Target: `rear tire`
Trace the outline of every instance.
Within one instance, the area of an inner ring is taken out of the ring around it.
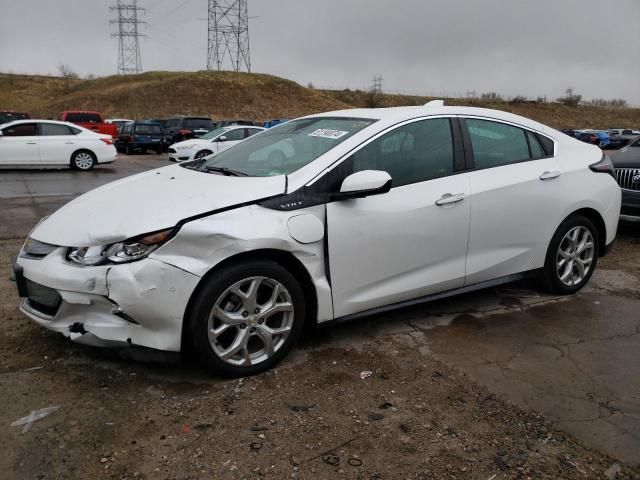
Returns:
[[[238,377],[257,374],[276,366],[293,347],[302,333],[306,314],[304,293],[297,279],[287,270],[275,262],[268,260],[255,260],[245,263],[224,267],[206,278],[195,299],[188,317],[186,333],[196,356],[205,367],[213,372],[231,377]]]
[[[91,152],[87,150],[81,150],[74,153],[71,158],[70,163],[71,168],[76,170],[85,171],[89,171],[94,167],[96,163],[96,159],[95,155]]]
[[[554,294],[567,295],[575,293],[586,285],[594,271],[597,263],[600,241],[596,227],[590,219],[581,215],[573,215],[566,219],[558,228],[549,245],[543,271],[543,283],[546,289]]]

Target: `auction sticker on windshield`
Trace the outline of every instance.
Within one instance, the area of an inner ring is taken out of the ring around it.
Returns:
[[[333,139],[338,139],[348,134],[348,131],[343,131],[328,129],[318,129],[309,134],[309,136]]]

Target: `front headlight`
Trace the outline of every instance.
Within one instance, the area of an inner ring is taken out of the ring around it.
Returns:
[[[68,250],[67,257],[72,262],[80,265],[89,266],[108,264],[117,264],[130,262],[142,259],[158,248],[172,237],[176,230],[173,228],[168,229],[138,236],[122,242],[104,246],[79,247],[77,248],[73,247]]]

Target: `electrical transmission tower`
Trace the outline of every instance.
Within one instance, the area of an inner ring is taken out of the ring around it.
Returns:
[[[375,76],[373,79],[371,89],[372,93],[377,94],[381,94],[382,92],[382,80],[383,80],[382,76]]]
[[[245,70],[251,72],[249,40],[249,22],[247,0],[208,0],[208,37],[207,70],[222,70],[227,64],[236,72]]]
[[[110,7],[111,10],[116,12],[117,18],[109,22],[117,25],[117,32],[110,36],[119,38],[118,63],[118,74],[142,73],[142,69],[139,42],[139,38],[146,36],[139,33],[139,25],[145,23],[138,18],[144,13],[144,9],[137,6],[137,0],[117,0],[115,5]]]

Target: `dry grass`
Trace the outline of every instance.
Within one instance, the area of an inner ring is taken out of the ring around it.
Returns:
[[[504,101],[482,101],[478,99],[444,98],[446,105],[458,105],[473,106],[496,109],[510,112],[530,118],[558,129],[565,128],[593,128],[640,127],[640,108],[632,108],[590,107],[585,106],[571,107],[555,103],[539,103],[535,102],[515,103]],[[368,107],[369,94],[363,91],[343,90],[323,90],[322,92],[331,97],[342,102],[358,107]],[[430,97],[383,94],[379,97],[380,107],[388,107],[408,105],[421,105],[436,98]]]
[[[142,118],[155,117],[165,117],[177,114],[204,115],[214,118],[244,118],[258,120],[273,118],[289,118],[319,112],[350,107],[318,91],[307,89],[293,82],[269,75],[226,72],[150,72],[138,75],[104,77],[92,80],[74,80],[67,92],[63,78],[52,77],[0,74],[0,109],[24,110],[37,117],[55,117],[61,111],[71,109],[84,109],[101,111],[108,117]]]
[[[91,80],[73,79],[65,86],[65,79],[58,77],[27,75],[0,74],[0,109],[27,111],[34,117],[55,118],[60,111],[71,109],[99,110],[109,117],[142,118],[171,116],[176,114],[205,115],[214,118],[244,118],[258,120],[273,118],[290,118],[313,113],[346,108],[367,106],[368,94],[362,91],[342,90],[316,90],[303,87],[294,82],[270,75],[227,72],[150,72],[138,75],[104,77]],[[557,128],[585,127],[604,128],[621,126],[628,127],[640,127],[640,109],[633,108],[569,107],[553,103],[533,103],[483,102],[473,99],[445,99],[449,105],[476,105],[508,111],[532,118]],[[421,105],[433,98],[425,97],[386,94],[381,96],[381,106]]]

